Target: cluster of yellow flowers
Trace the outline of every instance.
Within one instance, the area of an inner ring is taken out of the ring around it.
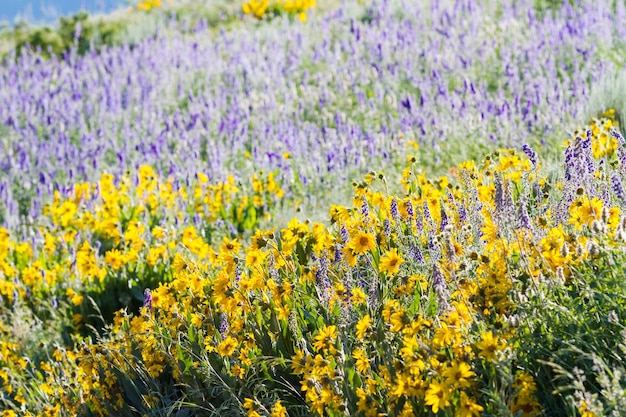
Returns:
[[[617,128],[616,114],[614,109],[609,109],[602,114],[602,117],[598,118],[594,118],[591,120],[587,129],[591,130],[593,136],[592,147],[592,154],[595,159],[599,159],[605,157],[613,157],[618,149],[619,143],[616,137],[612,136],[610,132],[612,128]],[[586,135],[586,132],[580,128],[575,130],[574,137]],[[566,147],[570,143],[569,141],[565,143]]]
[[[73,276],[104,283],[108,274],[129,265],[151,267],[163,256],[171,258],[173,280],[155,285],[139,315],[117,312],[107,340],[57,353],[65,366],[51,366],[43,383],[61,385],[63,376],[72,371],[80,382],[58,402],[70,407],[77,398],[87,403],[92,411],[103,415],[119,412],[126,404],[117,374],[122,371],[127,378],[171,378],[178,383],[194,387],[209,365],[227,377],[247,381],[266,358],[289,358],[290,367],[283,367],[282,372],[300,377],[300,388],[312,410],[321,415],[352,407],[367,416],[399,409],[402,415],[414,415],[422,403],[434,410],[454,410],[464,416],[481,414],[479,372],[497,363],[507,348],[509,329],[474,331],[476,315],[503,314],[512,307],[502,300],[511,284],[507,281],[505,257],[491,256],[493,251],[511,251],[511,242],[497,236],[475,268],[460,265],[474,238],[462,220],[451,211],[454,200],[461,202],[466,191],[449,187],[447,181],[432,182],[414,172],[414,163],[404,174],[403,183],[412,193],[401,199],[373,189],[383,176],[370,175],[355,190],[355,208],[331,207],[332,227],[293,220],[282,230],[257,230],[246,248],[236,239],[225,237],[215,252],[192,228],[185,227],[180,240],[190,253],[183,255],[163,237],[176,232],[159,225],[186,189],[175,191],[172,183],[160,184],[151,168],[141,167],[135,187],[125,178],[116,187],[111,176],[105,176],[97,188],[99,204],[92,205],[97,187],[91,184],[77,186],[72,199],[57,198],[46,211],[54,228],[47,233],[75,243],[77,231],[92,230],[113,247],[104,253],[105,267],[94,244],[86,241],[77,246]],[[202,175],[192,194],[210,216],[217,211],[210,204],[223,205],[220,188],[208,188]],[[527,381],[527,390],[511,390],[513,411],[538,409],[532,398],[532,377],[518,371],[513,377]],[[527,163],[513,153],[501,152],[498,169],[506,179],[528,169]],[[424,254],[424,260],[407,248],[424,248],[429,239],[441,240],[442,247]],[[486,186],[485,176],[475,169],[463,168],[467,178],[476,177],[471,187]],[[254,183],[255,192],[278,187],[271,180]],[[78,290],[69,288],[67,294],[72,303],[82,303]],[[246,407],[249,416],[260,412],[260,405],[248,400]],[[48,251],[57,251],[57,239],[51,237]],[[483,200],[489,208],[493,194],[483,193]],[[139,212],[147,215],[148,222],[137,222]],[[436,301],[436,294],[440,290],[449,294]],[[146,408],[159,399],[144,399]],[[439,227],[447,215],[450,227]],[[467,274],[472,268],[478,272],[476,279]],[[271,407],[281,409],[277,398]],[[60,258],[71,258],[68,249]],[[220,187],[233,187],[228,181]]]
[[[280,13],[284,12],[290,15],[295,15],[303,22],[305,22],[307,18],[306,11],[315,7],[315,0],[250,0],[242,6],[243,13],[251,15],[257,18],[262,18],[268,14],[273,13]]]
[[[134,313],[125,308],[115,311],[103,337],[95,340],[74,335],[78,343],[54,346],[49,355],[27,363],[6,325],[0,326],[0,334],[8,336],[0,344],[0,391],[15,410],[27,409],[33,415],[56,415],[86,412],[109,415],[189,404],[206,409],[225,403],[250,416],[285,416],[291,407],[306,405],[311,413],[322,416],[343,414],[416,416],[440,413],[468,417],[498,413],[494,403],[519,416],[538,416],[537,384],[531,372],[516,361],[518,324],[514,318],[526,291],[550,279],[567,281],[574,267],[597,256],[598,248],[616,247],[626,232],[620,208],[580,188],[568,202],[568,183],[549,184],[534,156],[504,149],[488,154],[481,163],[466,162],[434,181],[419,173],[417,157],[411,155],[398,185],[404,193],[391,193],[384,173],[371,173],[355,184],[353,207],[330,206],[329,225],[293,219],[283,228],[263,229],[256,220],[285,194],[272,175],[253,175],[251,195],[241,193],[233,178],[214,185],[201,173],[194,185],[180,186],[173,180],[161,181],[150,167],[140,167],[136,180],[105,175],[97,184],[78,184],[70,197],[57,196],[45,210],[38,244],[11,241],[6,230],[0,230],[0,290],[5,308],[25,300],[63,298],[78,325],[85,298],[110,291],[112,280],[137,289],[141,307]],[[253,233],[249,239],[209,230],[218,221],[229,222]],[[613,127],[604,118],[591,125],[590,148],[603,141],[605,130]],[[608,173],[597,171],[591,177],[610,188]],[[551,210],[559,210],[557,202],[565,204],[561,221]],[[613,154],[594,151],[593,158],[608,158]],[[25,379],[33,380],[26,393]]]
[[[145,11],[149,11],[153,9],[161,7],[162,4],[162,0],[139,0],[137,7],[136,5],[137,10]]]
[[[133,298],[140,301],[142,288],[171,278],[170,264],[175,258],[174,254],[181,250],[187,251],[203,260],[215,255],[211,245],[216,245],[223,235],[243,235],[252,231],[263,222],[269,220],[272,208],[282,199],[284,192],[277,184],[273,175],[254,174],[245,190],[230,176],[227,181],[212,183],[205,174],[199,173],[196,181],[188,186],[177,185],[173,178],[161,182],[152,167],[141,166],[134,181],[129,176],[116,179],[111,174],[104,174],[99,182],[76,184],[70,196],[63,196],[57,191],[52,202],[44,208],[36,231],[38,238],[33,241],[13,241],[7,230],[0,228],[0,296],[7,305],[24,302],[36,304],[67,301],[74,306],[74,320],[79,324],[84,313],[89,313],[83,302],[88,295],[102,301],[99,297],[111,296],[113,289],[117,289],[110,306],[105,308],[116,309],[133,304]],[[121,303],[114,298],[122,296],[126,301]],[[184,227],[174,227],[184,223]]]

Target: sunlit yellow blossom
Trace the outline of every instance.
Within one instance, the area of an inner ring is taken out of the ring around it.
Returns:
[[[258,250],[251,249],[246,252],[246,267],[253,270],[257,270],[262,268],[264,262],[270,253]]]
[[[345,260],[348,265],[352,267],[356,265],[357,259],[357,255],[353,250],[353,249],[347,246],[342,249],[342,253]]]
[[[187,266],[187,262],[183,256],[179,253],[176,253],[172,262],[171,266],[175,273],[180,273]]]
[[[569,210],[570,214],[569,224],[573,224],[577,230],[581,230],[583,225],[591,226],[594,220],[600,220],[603,207],[603,201],[597,197],[591,198],[583,196],[571,203]]]
[[[355,361],[355,366],[358,372],[362,374],[366,373],[369,369],[370,363],[369,365],[369,360],[363,350],[357,348],[353,352],[352,356]]]
[[[225,236],[220,247],[220,253],[226,253],[230,254],[239,252],[242,246],[240,242],[239,243],[237,239],[229,239]]]
[[[384,272],[390,275],[396,274],[399,270],[400,265],[404,262],[403,258],[399,256],[397,248],[393,248],[385,253],[380,259],[379,271]]]
[[[249,14],[253,15],[258,18],[260,18],[264,15],[266,11],[269,6],[269,0],[249,0],[248,2],[243,4],[242,9],[245,14]]]
[[[391,326],[389,331],[396,333],[402,331],[405,325],[409,324],[409,318],[406,313],[406,311],[402,308],[394,311],[389,315],[389,319],[388,321]]]
[[[361,231],[359,231],[351,240],[348,245],[356,254],[362,254],[367,252],[376,248],[376,240],[373,234]]]
[[[66,291],[66,295],[70,300],[73,305],[78,306],[83,303],[84,297],[81,295],[76,293],[72,288],[68,288]]]
[[[307,359],[305,356],[304,352],[300,350],[296,350],[295,354],[292,358],[291,360],[292,366],[291,364],[292,369],[295,374],[300,374],[304,372],[307,363]]]
[[[332,204],[330,206],[330,218],[332,222],[337,222],[341,224],[345,224],[351,217],[351,213],[349,209],[343,206],[340,206]]]
[[[482,234],[482,238],[486,245],[487,249],[493,248],[495,242],[498,237],[498,227],[493,222],[491,218],[485,218],[484,224],[481,229]]]
[[[335,354],[335,349],[334,344],[337,337],[337,326],[332,325],[330,326],[325,326],[318,330],[318,334],[314,338],[313,347],[319,352],[326,350],[329,350],[331,354]]]
[[[286,407],[282,404],[281,400],[277,400],[274,404],[273,408],[272,406],[270,417],[286,417],[288,416]]]
[[[165,310],[171,309],[175,304],[175,300],[169,290],[168,285],[160,284],[156,289],[152,290],[152,306],[155,308],[161,308]]]
[[[359,287],[357,287],[352,290],[352,294],[350,298],[350,300],[353,304],[356,307],[360,305],[365,304],[367,301],[367,294]]]
[[[485,332],[481,333],[481,341],[476,344],[476,346],[479,350],[479,355],[490,361],[496,361],[496,352],[503,349],[505,346],[505,344],[497,339],[490,330]]]
[[[120,250],[116,249],[111,250],[106,252],[105,257],[105,261],[113,270],[118,270],[125,265],[127,261],[125,255]]]
[[[399,414],[398,413],[398,417],[415,417],[415,413],[413,409],[413,407],[409,402],[405,402],[403,407]]]
[[[562,249],[564,245],[567,245],[566,240],[566,235],[562,224],[558,224],[560,225],[551,229],[544,238],[542,238],[539,244],[543,258],[555,269],[559,266],[565,266],[571,259],[571,255],[565,253]]]
[[[513,399],[513,405],[512,410],[515,414],[521,411],[526,415],[537,415],[540,409],[540,406],[535,397],[536,385],[533,377],[529,373],[522,371],[517,374],[512,387],[516,389],[515,397]]]
[[[493,199],[493,197],[495,193],[495,185],[491,184],[489,185],[482,185],[478,187],[478,196],[480,201],[491,205],[494,206]]]
[[[261,416],[256,409],[257,409],[257,405],[256,401],[251,398],[245,398],[243,403],[243,407],[247,410],[247,417],[261,417]]]
[[[289,318],[291,311],[289,307],[281,304],[276,307],[278,313],[277,316],[278,319],[287,321]]]
[[[361,388],[357,388],[356,392],[358,400],[357,403],[357,407],[359,412],[366,417],[376,417],[378,413],[376,405],[368,396],[366,391]]]
[[[219,344],[217,348],[217,352],[222,356],[225,357],[232,356],[237,347],[238,344],[236,340],[230,336],[228,336]]]
[[[484,408],[480,405],[471,400],[465,392],[461,391],[460,396],[459,407],[456,411],[456,415],[459,417],[476,417],[480,416]]]
[[[440,409],[445,408],[450,405],[449,397],[450,393],[447,388],[443,385],[437,382],[431,382],[429,385],[424,398],[426,405],[430,405],[434,414],[438,413]]]
[[[444,378],[446,379],[446,383],[453,386],[457,388],[466,388],[471,385],[470,380],[475,374],[471,369],[470,365],[464,362],[460,362],[454,361],[451,366],[445,369],[443,373]]]
[[[364,316],[357,322],[356,327],[356,337],[361,340],[364,339],[366,334],[369,330],[371,326],[372,322],[372,320],[369,314],[367,314]]]
[[[160,7],[162,3],[162,0],[140,0],[136,7],[137,7],[138,10],[147,11]],[[146,171],[146,177],[150,172],[151,171],[147,171],[148,166],[142,166]]]

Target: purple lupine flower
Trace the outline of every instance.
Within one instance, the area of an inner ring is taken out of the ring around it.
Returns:
[[[418,211],[416,214],[416,221],[415,219],[416,228],[418,232],[422,232],[423,230],[423,218],[422,214]]]
[[[389,219],[387,218],[385,218],[383,222],[383,232],[384,234],[388,239],[391,235],[391,224]]]
[[[405,204],[407,211],[407,217],[410,219],[408,220],[412,220],[414,216],[414,210],[412,202],[409,200],[407,200],[407,201]]]
[[[585,159],[585,167],[588,174],[592,174],[596,171],[596,167],[594,159],[590,156],[592,155],[587,155]]]
[[[532,231],[533,227],[526,206],[526,202],[521,199],[518,202],[518,227],[525,228]]]
[[[419,247],[413,243],[410,243],[407,252],[408,257],[418,264],[420,265],[424,265],[425,261],[422,253]]]
[[[435,236],[432,234],[431,233],[428,237],[428,247],[431,252],[437,252],[439,247],[436,240]]]
[[[369,216],[369,205],[365,196],[362,197],[361,214],[366,218],[370,217]]]
[[[467,211],[464,204],[460,203],[458,206],[459,219],[461,223],[463,223],[467,221]]]
[[[226,313],[222,312],[219,317],[220,322],[219,325],[219,332],[223,340],[226,339],[229,329],[228,317]]]
[[[267,266],[268,270],[268,273],[271,279],[275,281],[278,284],[280,284],[280,277],[275,265],[275,260],[273,252],[270,252],[268,258]]]
[[[398,209],[398,205],[396,197],[393,197],[390,206],[390,213],[393,220],[397,223],[399,222],[400,218],[399,212]]]
[[[407,96],[405,99],[401,100],[400,105],[404,108],[410,113],[411,111],[411,102],[410,97]]]
[[[626,191],[625,191],[620,177],[615,173],[611,176],[611,183],[612,189],[616,197],[621,200],[621,201],[626,203]]]
[[[427,202],[425,201],[424,200],[423,207],[423,216],[427,223],[432,225],[433,221],[433,219]]]
[[[412,228],[414,217],[414,209],[411,201],[409,200],[408,199],[405,205],[407,211],[407,215],[406,220],[405,222],[409,229],[410,231]]]
[[[144,291],[143,298],[143,307],[147,309],[151,309],[153,303],[151,290],[147,287]]]
[[[538,159],[537,158],[537,154],[528,144],[524,144],[522,147],[523,152],[526,154],[534,167],[537,167],[537,163]]]
[[[505,204],[504,201],[504,193],[502,179],[500,176],[496,176],[494,183],[495,189],[494,197],[495,207],[497,213],[503,213]]]
[[[378,274],[373,274],[370,283],[368,290],[368,299],[367,301],[368,307],[373,309],[377,308],[379,300],[378,295],[379,291],[378,286],[379,282],[378,278]]]
[[[453,194],[450,188],[447,188],[447,192],[448,202],[451,206],[454,206],[455,204],[455,199]]]
[[[441,218],[440,227],[440,231],[442,231],[448,226],[449,222],[448,216],[442,204],[440,211]]]
[[[319,288],[322,295],[324,299],[327,299],[329,295],[328,291],[331,287],[331,283],[329,279],[328,274],[329,262],[325,252],[321,257],[317,258],[318,266],[315,273],[316,283]]]
[[[618,152],[618,158],[622,171],[626,170],[626,151],[622,148],[618,148],[617,154]]]
[[[445,281],[445,278],[439,267],[437,263],[434,263],[433,269],[431,277],[434,289],[438,299],[439,309],[440,314],[444,312],[449,310],[450,306],[448,300],[449,295],[448,294],[447,285]]]
[[[243,271],[242,263],[241,261],[237,261],[235,267],[235,275],[234,280],[236,283],[240,282]]]
[[[339,263],[342,259],[343,258],[342,251],[342,246],[338,244],[335,244],[334,247],[334,256],[333,263]]]
[[[348,242],[349,240],[349,233],[345,225],[342,225],[342,226],[340,230],[340,236],[344,244]]]
[[[565,171],[564,176],[566,181],[571,181],[573,177],[572,178],[572,174],[576,171],[576,160],[573,149],[570,145],[565,152]]]

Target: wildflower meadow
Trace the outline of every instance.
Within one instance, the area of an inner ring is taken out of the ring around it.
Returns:
[[[623,128],[626,121],[626,3],[622,0],[523,1],[459,0],[244,0],[240,2],[164,1],[135,1],[112,16],[69,15],[53,27],[15,26],[0,36],[0,416],[246,416],[250,417],[341,416],[515,416],[622,416],[626,414],[626,145]]]

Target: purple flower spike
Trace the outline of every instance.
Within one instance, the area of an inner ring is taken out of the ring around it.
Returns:
[[[446,283],[445,278],[438,265],[436,263],[433,267],[432,276],[431,275],[434,290],[437,295],[439,304],[439,309],[440,313],[447,311],[450,307],[448,300],[448,292]]]
[[[228,317],[226,313],[221,313],[220,316],[219,332],[222,338],[222,339],[226,339],[227,335],[229,331]]]
[[[535,168],[537,165],[537,154],[528,144],[524,144],[522,147],[523,152],[526,154],[533,165]]]
[[[144,294],[143,307],[147,309],[151,309],[152,307],[152,296],[151,291],[148,287],[144,290]]]
[[[624,189],[621,179],[617,174],[613,174],[611,177],[611,182],[613,191],[617,198],[626,203],[626,192]]]

